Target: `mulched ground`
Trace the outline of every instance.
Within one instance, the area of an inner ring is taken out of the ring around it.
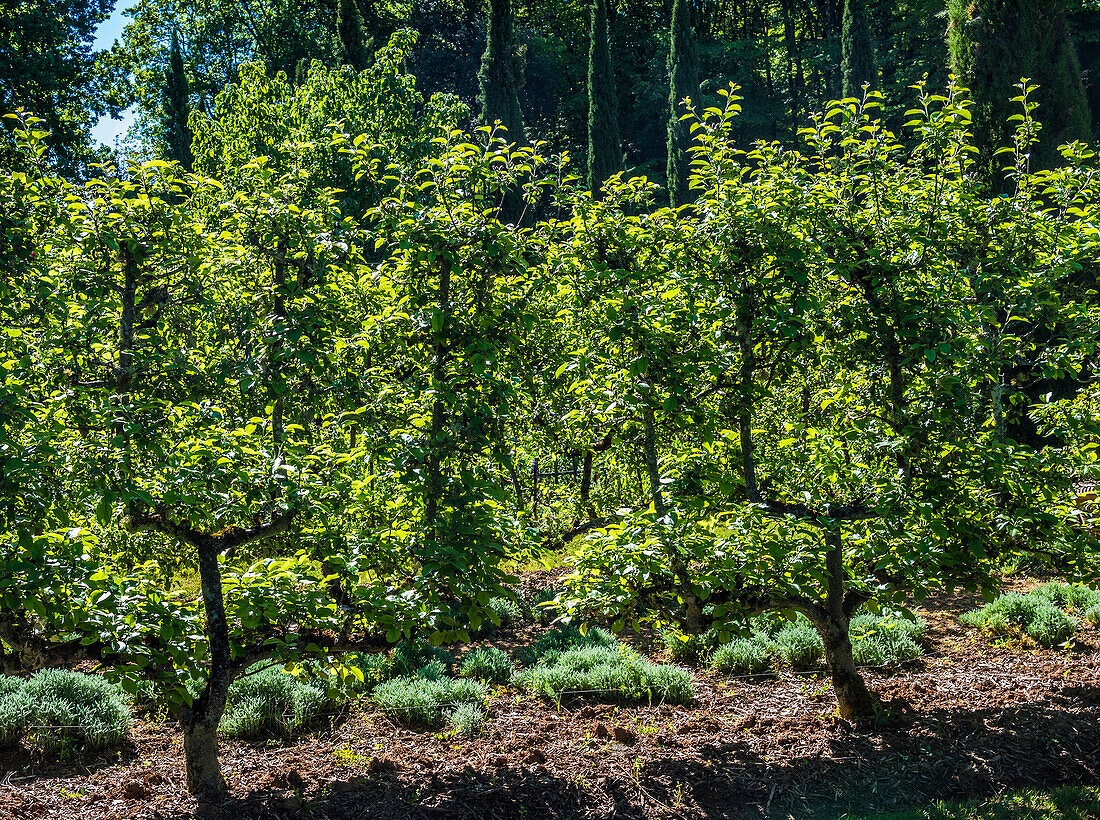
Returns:
[[[1086,628],[1085,641],[1073,651],[1056,651],[999,645],[957,626],[957,615],[981,603],[975,596],[941,596],[919,608],[935,641],[933,653],[904,670],[865,670],[869,682],[887,705],[888,718],[872,729],[855,729],[838,718],[827,678],[790,675],[736,681],[697,673],[698,705],[690,708],[659,705],[638,708],[576,702],[559,707],[502,688],[494,691],[486,733],[469,741],[404,729],[384,716],[355,708],[312,736],[285,746],[225,741],[222,761],[235,798],[209,816],[234,820],[269,818],[826,818],[899,809],[934,799],[982,797],[1007,789],[1100,782],[1100,634]],[[22,750],[0,757],[0,819],[193,818],[197,805],[183,794],[182,736],[172,724],[138,723],[126,748],[102,760],[65,764],[39,760]],[[509,647],[528,642],[529,634],[501,633],[488,642]]]

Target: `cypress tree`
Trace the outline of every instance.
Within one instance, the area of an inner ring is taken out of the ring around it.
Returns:
[[[480,4],[479,0],[462,0],[463,9],[464,23],[468,28],[472,28],[475,24],[479,9]]]
[[[588,123],[588,181],[590,189],[596,194],[604,181],[622,168],[622,158],[615,86],[611,60],[608,31],[607,0],[593,0],[591,7],[591,19],[588,79],[589,112]]]
[[[351,67],[357,71],[363,70],[369,63],[369,50],[364,40],[363,27],[363,19],[356,0],[339,0],[337,12],[337,29],[339,40],[337,56],[340,62]]]
[[[841,65],[842,81],[842,93],[844,97],[861,97],[863,85],[868,84],[873,91],[877,85],[877,74],[875,66],[873,45],[865,0],[845,0],[842,27],[842,61]]]
[[[173,31],[168,67],[165,73],[165,82],[162,107],[167,158],[178,162],[187,171],[192,170],[192,154],[191,150],[193,134],[188,124],[188,118],[190,113],[189,90],[181,51],[179,46],[177,33]]]
[[[1089,111],[1076,51],[1067,26],[1065,8],[1061,0],[948,0],[949,25],[948,39],[954,73],[971,92],[974,136],[978,150],[978,171],[997,186],[1003,185],[1002,167],[1009,161],[993,154],[998,148],[1010,145],[1013,126],[1008,117],[1020,113],[1020,105],[1009,100],[1020,93],[1014,88],[1022,76],[1040,87],[1031,99],[1039,104],[1033,116],[1042,124],[1039,143],[1032,151],[1032,169],[1052,167],[1060,160],[1056,147],[1066,142],[1090,137]]]
[[[507,130],[507,139],[518,144],[525,144],[522,110],[519,103],[518,94],[523,85],[525,52],[523,48],[515,45],[513,38],[513,22],[514,14],[511,0],[490,0],[486,47],[478,74],[480,118],[482,124],[491,126],[499,120]]]
[[[670,113],[668,125],[668,139],[667,182],[670,204],[674,207],[690,201],[688,181],[690,166],[690,130],[686,121],[681,122],[680,118],[683,114],[682,101],[687,97],[696,98],[699,90],[698,66],[691,20],[691,10],[687,0],[673,0],[671,19],[670,50],[668,61],[668,70],[670,78]]]

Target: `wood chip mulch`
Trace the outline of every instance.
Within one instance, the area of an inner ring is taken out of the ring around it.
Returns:
[[[957,615],[981,603],[972,595],[932,598],[918,609],[929,623],[933,649],[927,657],[901,670],[864,670],[888,711],[880,726],[857,728],[838,718],[828,678],[787,674],[741,681],[696,673],[698,705],[627,707],[579,701],[558,706],[501,688],[494,691],[485,733],[469,740],[404,729],[383,715],[356,707],[307,738],[279,746],[224,741],[222,760],[234,798],[205,813],[185,794],[181,734],[172,723],[137,722],[126,747],[100,759],[66,763],[39,759],[23,748],[0,753],[0,818],[24,820],[180,820],[202,816],[228,820],[380,818],[822,818],[896,810],[931,800],[983,797],[1008,789],[1100,783],[1100,633],[1085,627],[1084,640],[1071,650],[1059,651],[998,644],[958,626]],[[488,643],[515,646],[519,636],[502,632]]]

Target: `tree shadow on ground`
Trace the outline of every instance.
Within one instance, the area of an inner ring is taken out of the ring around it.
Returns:
[[[1100,782],[1100,723],[1095,694],[1078,699],[1070,711],[1065,708],[1077,690],[1066,690],[1060,695],[1023,705],[971,710],[942,708],[919,713],[906,713],[881,726],[862,731],[852,728],[826,730],[826,754],[799,754],[797,748],[769,750],[766,757],[745,751],[745,741],[702,746],[694,759],[657,760],[640,766],[639,784],[659,802],[691,806],[691,815],[709,818],[762,817],[831,818],[897,811],[936,800],[962,800],[992,796],[1001,791]]]
[[[0,746],[0,780],[7,778],[17,778],[21,773],[32,772],[36,778],[62,777],[69,775],[76,768],[86,774],[117,766],[130,764],[139,758],[140,750],[131,737],[126,737],[116,745],[90,752],[81,751],[78,746],[46,752],[33,747],[33,740],[29,746],[24,742]]]
[[[603,817],[644,818],[633,810],[625,796],[616,801],[613,783],[602,800],[586,791],[579,782],[545,773],[509,770],[496,777],[466,769],[435,776],[418,783],[383,772],[330,783],[313,793],[288,795],[284,792],[255,792],[191,814],[174,814],[169,820],[183,820],[198,817],[204,820],[256,820],[300,818],[314,820],[393,820],[405,818],[579,818]]]
[[[1004,791],[1100,782],[1100,722],[1095,699],[1083,687],[1022,705],[983,709],[941,708],[918,713],[903,712],[884,724],[863,730],[826,721],[792,721],[793,732],[755,736],[752,728],[737,730],[725,741],[686,738],[657,750],[660,756],[608,774],[586,773],[581,766],[563,774],[540,765],[503,767],[495,771],[455,770],[419,777],[414,772],[391,765],[352,779],[333,781],[304,792],[292,783],[271,783],[270,790],[232,799],[204,815],[211,820],[259,820],[293,818],[324,820],[423,818],[511,819],[568,818],[786,818],[813,820],[899,811],[933,801],[984,798]],[[1004,805],[993,816],[1007,820],[1034,816],[1031,807]],[[1053,817],[1078,818],[1070,805]],[[196,816],[178,813],[173,820]],[[954,820],[955,814],[932,815]]]

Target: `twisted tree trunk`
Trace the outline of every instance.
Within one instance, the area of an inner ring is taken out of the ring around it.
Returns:
[[[878,704],[856,667],[849,632],[850,620],[854,611],[865,598],[851,590],[845,591],[842,535],[838,525],[826,530],[826,538],[829,549],[826,555],[826,567],[828,579],[828,591],[823,611],[811,613],[811,619],[824,642],[825,658],[832,680],[841,718],[856,721],[872,719],[878,714]]]

